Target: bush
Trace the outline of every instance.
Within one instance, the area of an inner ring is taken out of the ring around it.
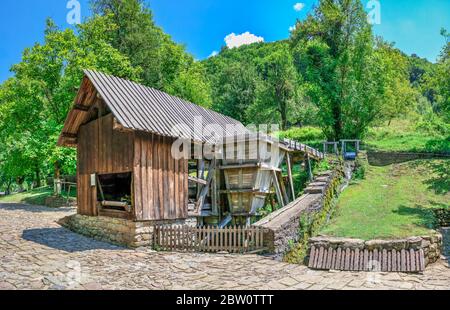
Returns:
[[[310,142],[319,143],[325,139],[325,136],[320,128],[307,126],[305,127],[294,127],[288,130],[284,131],[278,133],[278,137],[281,139],[285,138],[294,140],[299,142],[304,143]]]

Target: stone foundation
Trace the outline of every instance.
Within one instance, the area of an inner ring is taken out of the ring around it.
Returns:
[[[76,200],[70,198],[68,202],[66,197],[58,196],[49,196],[51,197],[47,197],[44,202],[44,205],[51,208],[70,207],[75,207],[76,205]]]
[[[98,240],[122,246],[133,248],[148,246],[153,246],[153,233],[155,225],[170,224],[196,226],[198,221],[194,218],[183,220],[161,221],[154,221],[138,222],[122,219],[99,216],[85,216],[76,214],[62,219],[57,223],[68,229],[85,236]]]
[[[327,237],[322,236],[318,237],[310,238],[308,244],[308,252],[307,261],[309,260],[309,256],[312,246],[318,248],[322,247],[326,249],[331,248],[335,249],[340,248],[344,251],[348,249],[353,250],[359,249],[360,250],[367,250],[372,251],[377,249],[379,252],[385,250],[389,251],[394,250],[398,251],[405,250],[423,250],[425,258],[425,266],[434,263],[439,260],[442,252],[442,235],[437,232],[429,236],[411,237],[405,239],[391,240],[374,240],[366,241],[358,239]]]

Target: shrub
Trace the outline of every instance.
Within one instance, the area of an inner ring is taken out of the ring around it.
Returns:
[[[285,138],[294,140],[303,143],[309,142],[313,142],[317,143],[323,141],[325,138],[325,136],[320,128],[307,126],[305,127],[294,127],[288,130],[284,131],[278,133],[278,137],[282,139]]]

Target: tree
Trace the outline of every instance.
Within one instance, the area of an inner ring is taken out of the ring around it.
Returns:
[[[42,178],[53,171],[57,175],[59,169],[72,173],[75,171],[75,150],[57,148],[56,143],[64,121],[72,104],[83,75],[82,69],[86,68],[98,70],[134,80],[137,80],[139,69],[134,69],[128,59],[117,51],[108,43],[105,30],[109,25],[105,17],[96,17],[85,24],[79,25],[78,36],[71,30],[59,31],[51,20],[47,21],[44,44],[37,44],[33,47],[24,51],[22,61],[11,68],[16,76],[3,84],[0,100],[0,142],[3,147],[0,151],[0,155],[3,159],[2,165],[6,168],[8,176],[13,176],[22,183],[27,177],[31,177],[35,184],[39,186]]]
[[[408,59],[399,50],[394,48],[394,44],[390,44],[385,42],[380,38],[377,43],[376,53],[381,63],[381,69],[384,88],[384,96],[380,119],[388,120],[390,124],[393,119],[401,115],[405,115],[412,106],[418,95],[416,91],[411,87],[410,80],[411,75],[408,69]]]
[[[216,110],[235,119],[247,124],[252,122],[252,117],[246,115],[247,109],[255,102],[258,84],[262,83],[261,82],[253,65],[246,62],[244,63],[233,63],[216,73],[214,86],[213,89],[213,96],[215,100],[213,107]]]
[[[138,67],[142,69],[140,78],[145,85],[161,89],[164,87],[161,72],[162,56],[160,53],[163,40],[163,34],[161,30],[155,26],[153,19],[152,12],[146,6],[143,0],[92,0],[91,5],[94,13],[108,18],[108,24],[113,27],[104,30],[108,31],[109,43],[122,54],[127,56],[133,67]]]
[[[264,85],[259,93],[260,98],[256,102],[261,104],[269,111],[273,111],[279,115],[281,129],[283,130],[287,129],[288,123],[288,114],[290,109],[292,109],[296,98],[297,92],[298,79],[293,62],[292,56],[289,50],[285,48],[276,51],[264,58],[260,66],[260,71],[262,74]]]
[[[366,14],[359,0],[320,0],[314,12],[303,22],[298,21],[296,29],[291,33],[291,44],[297,69],[307,85],[308,95],[318,107],[324,131],[329,139],[338,140],[344,138],[354,138],[363,136],[368,126],[379,112],[380,100],[383,89],[377,81],[380,77],[378,71],[379,65],[374,55],[374,45],[371,27],[368,23]]]

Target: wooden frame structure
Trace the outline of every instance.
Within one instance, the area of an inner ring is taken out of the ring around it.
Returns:
[[[323,153],[300,143],[289,140],[278,141],[268,136],[256,136],[235,120],[156,90],[125,80],[93,71],[85,71],[85,76],[59,139],[58,145],[77,148],[77,163],[78,213],[83,215],[117,217],[133,221],[167,222],[195,217],[205,224],[225,225],[234,220],[235,224],[242,220],[246,222],[264,206],[267,196],[275,192],[279,204],[283,206],[296,199],[292,171],[292,167],[297,160],[324,159]],[[221,142],[227,137],[234,136],[233,145],[236,150],[235,156],[220,158],[231,147],[225,143],[222,150],[206,136],[196,137],[185,133],[193,130],[194,117],[202,117],[206,124],[215,124],[225,130]],[[214,145],[213,159],[196,158],[196,173],[190,174],[190,156],[179,159],[173,158],[172,149],[175,141],[180,138],[187,140],[193,146]],[[274,151],[276,155],[268,159],[261,156],[260,150],[253,150],[258,155],[253,158],[250,154],[252,141],[258,145]],[[169,129],[181,123],[186,127],[176,135]],[[281,172],[284,162],[287,166],[287,183]],[[227,132],[229,124],[234,124],[237,131]],[[244,145],[244,158],[238,152]]]

